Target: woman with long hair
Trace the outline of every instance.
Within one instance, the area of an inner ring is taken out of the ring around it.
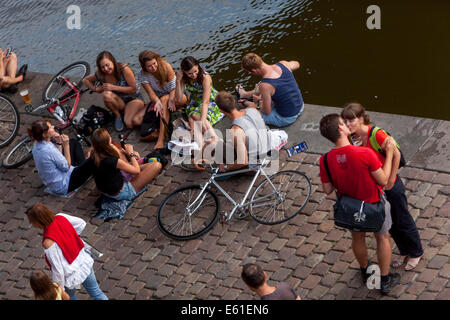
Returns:
[[[143,164],[139,164],[140,155],[134,150],[132,145],[126,143],[125,149],[119,148],[114,144],[107,130],[103,128],[99,128],[94,131],[91,139],[93,148],[91,155],[94,165],[93,173],[97,187],[104,195],[116,200],[131,200],[159,174],[162,167],[160,162],[151,162]],[[123,172],[128,174],[133,177],[128,182],[124,177]],[[127,157],[130,159],[128,162]]]
[[[395,148],[394,156],[392,161],[392,171],[385,189],[387,199],[391,205],[392,226],[390,230],[390,233],[398,248],[401,256],[399,260],[394,260],[393,267],[400,267],[404,261],[406,262],[405,271],[415,269],[423,254],[420,236],[415,222],[408,209],[407,199],[405,193],[405,188],[399,175],[397,174],[401,156],[399,150]],[[350,139],[352,143],[371,148],[375,152],[382,163],[385,161],[385,156],[373,147],[370,141],[369,133],[372,127],[370,123],[370,118],[361,104],[354,102],[345,105],[341,115],[349,129],[352,135]],[[389,136],[381,129],[375,132],[377,142],[383,151],[386,152],[385,147],[386,142]]]
[[[176,84],[175,97],[177,101],[182,101],[185,89],[189,95],[189,99],[186,111],[192,131],[195,127],[193,122],[201,120],[202,132],[208,132],[212,139],[216,140],[217,137],[212,126],[222,119],[223,116],[215,102],[215,98],[218,92],[213,86],[211,77],[200,65],[199,61],[192,56],[188,56],[181,61],[180,68],[177,73]],[[201,148],[203,139],[199,141]],[[193,135],[201,137],[201,132],[200,135]]]
[[[71,300],[76,300],[75,291],[81,284],[85,288],[88,294],[95,300],[109,300],[99,287],[95,276],[93,267],[94,261],[87,251],[86,252],[84,243],[79,236],[86,226],[86,222],[80,218],[62,213],[55,214],[43,204],[38,202],[29,208],[25,213],[31,225],[36,228],[43,230],[43,234],[42,245],[44,249],[45,259],[52,272],[52,281],[55,282],[69,294]]]
[[[51,193],[59,195],[65,195],[77,189],[81,186],[89,179],[92,174],[92,162],[84,157],[83,150],[80,142],[75,139],[69,139],[67,135],[56,133],[54,127],[48,119],[35,120],[27,130],[30,138],[34,141],[32,151],[33,157],[39,176],[46,187],[45,191]]]
[[[34,293],[36,300],[69,300],[70,298],[66,291],[57,283],[52,281],[44,271],[40,270],[33,270],[30,275],[30,285]]]
[[[144,50],[139,55],[139,62],[142,69],[138,75],[138,80],[150,98],[150,102],[154,104],[153,109],[160,118],[160,129],[140,140],[147,141],[158,139],[153,149],[159,149],[164,147],[164,139],[168,128],[164,125],[169,123],[170,119],[170,113],[175,111],[186,104],[187,100],[186,96],[183,94],[180,101],[175,99],[176,76],[174,71],[171,65],[157,53],[148,50]]]
[[[124,129],[120,111],[124,112],[124,121],[127,128],[132,128],[135,126],[140,126],[145,112],[145,107],[144,100],[140,92],[140,88],[137,84],[132,70],[126,63],[117,62],[113,55],[107,51],[102,51],[97,57],[96,61],[97,69],[95,73],[84,78],[83,83],[92,91],[102,94],[105,106],[115,115],[114,127],[118,132]],[[102,86],[94,86],[94,82],[101,82]]]

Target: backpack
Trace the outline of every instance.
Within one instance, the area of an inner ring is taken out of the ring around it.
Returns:
[[[113,117],[110,112],[105,109],[95,105],[91,105],[88,109],[82,116],[80,120],[80,126],[82,131],[84,135],[89,136],[92,134],[95,129],[100,128],[105,126],[113,120]]]
[[[383,151],[376,138],[376,134],[378,130],[382,130],[384,132],[388,135],[392,137],[390,133],[376,126],[371,126],[373,127],[370,129],[368,134],[369,138],[369,142],[373,149],[380,153],[381,154],[385,157],[386,157],[386,155],[384,151]],[[395,140],[396,145],[400,152],[401,157],[399,165],[399,169],[400,168],[406,165],[406,162],[403,154],[397,142]]]

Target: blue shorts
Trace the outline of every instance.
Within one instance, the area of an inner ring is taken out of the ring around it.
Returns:
[[[265,114],[260,110],[259,110],[262,117],[265,123],[271,125],[278,127],[284,127],[289,125],[295,122],[299,115],[303,112],[304,108],[303,104],[298,114],[288,117],[284,117],[278,114],[274,108],[272,110],[270,114]]]
[[[113,196],[106,194],[105,195],[109,197],[118,201],[125,200],[133,200],[136,196],[136,192],[134,188],[130,182],[127,182],[125,180],[122,188],[119,194]]]

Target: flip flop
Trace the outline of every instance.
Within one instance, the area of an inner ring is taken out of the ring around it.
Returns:
[[[393,268],[397,268],[401,266],[401,265],[407,261],[408,257],[406,254],[405,256],[401,256],[393,260],[392,265]]]
[[[414,258],[409,258],[404,269],[407,271],[413,270],[418,264],[419,263],[422,256]]]

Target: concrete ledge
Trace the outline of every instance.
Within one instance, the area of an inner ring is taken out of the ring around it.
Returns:
[[[450,122],[448,121],[374,112],[369,111],[372,122],[391,133],[396,139],[400,145],[407,161],[408,166],[441,172],[450,173],[450,152],[448,146],[450,146]],[[333,145],[320,135],[318,123],[323,116],[330,113],[340,113],[342,109],[328,106],[305,104],[305,110],[294,125],[283,128],[289,135],[288,147],[306,140],[309,147],[308,153],[323,154],[331,149]],[[38,105],[41,101],[43,89],[52,76],[48,74],[29,72],[26,81],[18,85],[20,89],[27,88],[30,92],[33,104]],[[86,94],[81,99],[80,106],[86,108],[93,104],[103,106],[102,97],[97,94]],[[19,94],[9,95],[20,111],[24,112],[24,104]],[[214,127],[223,132],[230,127],[230,121],[225,118]],[[28,123],[26,116],[21,122]],[[25,130],[22,125],[21,132]]]

